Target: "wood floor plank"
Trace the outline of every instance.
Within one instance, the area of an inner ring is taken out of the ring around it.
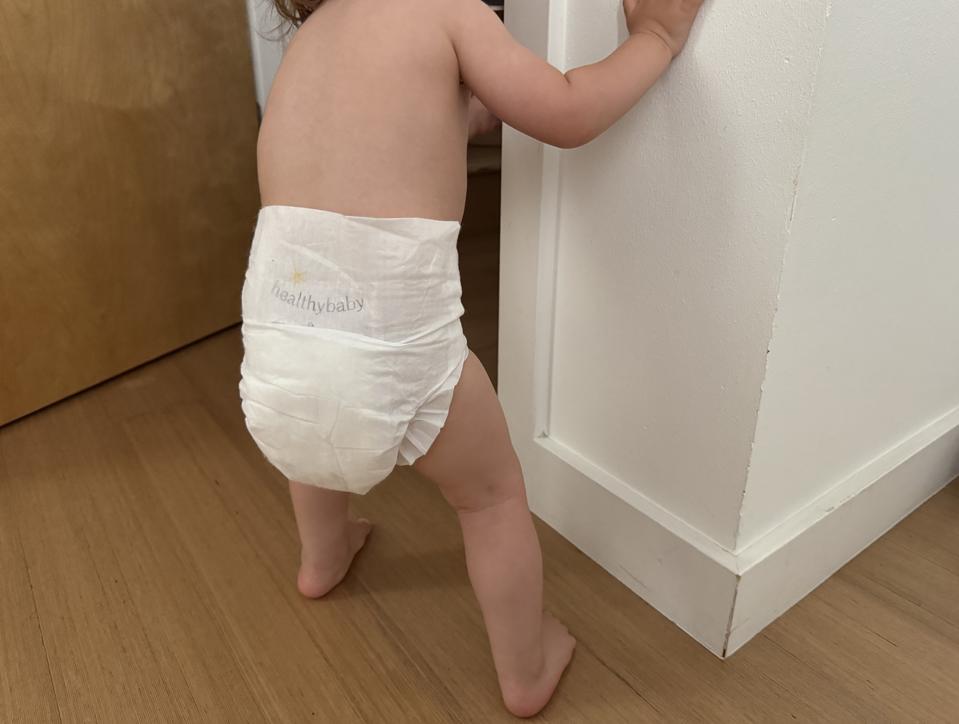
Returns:
[[[770,707],[775,712],[765,717],[768,722],[842,722],[869,721],[869,717],[863,717],[863,708],[854,695],[814,664],[808,664],[772,639],[760,634],[748,643],[748,654],[744,655],[745,647],[722,665],[736,671],[740,677],[739,695],[748,701],[761,697],[767,683],[775,685],[780,692],[788,692],[788,697],[779,696],[784,705],[778,709]],[[870,720],[881,721],[881,717]],[[732,722],[736,718],[727,718]]]
[[[3,437],[3,454],[15,482],[12,510],[21,523],[19,529],[58,706],[64,720],[131,720],[153,711],[168,721],[185,721],[184,712],[197,712],[182,681],[165,679],[142,620],[130,602],[130,593],[104,529],[110,523],[101,517],[92,501],[98,477],[104,473],[97,449],[87,447],[83,429],[84,400],[73,398],[52,409],[26,419]]]
[[[367,496],[353,496],[353,509],[375,521],[373,534],[344,583],[321,601],[306,600],[295,589],[299,547],[286,481],[259,453],[245,429],[236,388],[242,347],[237,326],[0,430],[0,562],[8,592],[0,618],[0,719],[16,721],[136,721],[511,722],[501,702],[480,611],[469,584],[458,521],[435,487],[408,468],[400,468]],[[535,521],[544,552],[545,604],[568,625],[580,644],[552,702],[533,721],[569,724],[627,722],[947,722],[959,708],[959,537],[959,487],[956,480],[727,660],[721,662],[539,520]]]
[[[215,354],[223,366],[211,364],[209,359],[201,360],[200,356],[182,355],[178,360],[178,365],[200,394],[208,393],[212,396],[220,398],[234,394],[235,382],[230,376],[223,374],[224,367],[237,367],[240,351],[239,345],[220,345],[209,354]],[[478,634],[476,644],[484,651],[486,646],[485,631],[465,575],[465,562],[454,517],[450,538],[456,551],[451,558],[451,565],[459,572],[461,585],[466,587],[464,604],[474,612],[472,623]],[[402,518],[397,515],[403,506],[385,506],[389,512],[384,517],[399,524],[398,532],[436,530],[428,516],[435,508],[435,504],[444,505],[438,497],[430,509],[415,511],[411,518]],[[243,426],[238,404],[227,407],[216,406],[217,422],[234,433],[239,448],[254,448]],[[270,487],[282,489],[284,498],[283,512],[292,520],[292,512],[289,508],[288,498],[283,478],[259,457],[256,465],[263,481],[270,480]],[[416,565],[417,560],[428,560],[432,552],[425,551],[427,558],[418,559],[411,554],[405,558],[398,568],[408,573],[415,567],[420,569],[419,584],[433,585],[437,592],[443,589],[435,585],[445,579],[432,577],[429,569]],[[498,705],[498,691],[495,687],[495,679],[489,677],[492,673],[492,662],[490,658],[486,672],[491,687],[482,700],[494,706],[485,716],[504,716]],[[401,642],[406,642],[403,631],[409,627],[410,621],[394,622],[388,605],[379,607],[380,613],[390,619],[384,624],[390,626]],[[387,491],[406,482],[401,469],[377,491]],[[371,549],[369,556],[375,554],[377,541],[382,541],[384,531],[381,525],[368,544]],[[365,580],[366,576],[363,562],[368,556],[363,556],[357,563],[356,578]],[[599,661],[585,667],[584,674],[602,670]],[[374,577],[369,585],[375,592],[383,582],[382,577]],[[376,515],[358,501],[356,506],[364,515]],[[435,648],[438,642],[427,639],[425,643],[427,650]],[[279,554],[287,561],[293,560],[290,551]],[[285,575],[291,580],[296,570],[291,569]],[[419,664],[428,667],[427,659],[420,657]],[[432,674],[440,682],[443,671]],[[415,616],[422,619],[422,611],[416,611]],[[289,525],[290,534],[295,535],[295,530]],[[197,434],[195,438],[199,440],[206,436]],[[247,459],[259,456],[258,451],[255,456],[247,455]],[[267,527],[266,531],[272,531],[273,527]],[[586,658],[588,654],[582,654],[580,658]],[[387,569],[393,569],[391,565],[387,564]],[[259,503],[262,508],[262,494]],[[274,533],[271,540],[277,540]],[[395,547],[395,542],[390,544],[391,548]],[[590,685],[589,690],[596,688]]]
[[[470,592],[461,550],[439,534],[438,515],[433,510],[427,525],[402,502],[408,480],[401,471],[397,471],[368,495],[353,500],[357,513],[371,519],[376,527],[372,535],[378,537],[356,574],[377,605],[384,623],[412,660],[456,693],[469,717],[462,721],[509,721],[501,703],[485,633],[465,598]],[[411,533],[411,528],[419,528],[419,534]]]
[[[180,669],[203,721],[261,721],[264,715],[218,621],[219,612],[214,592],[204,585],[189,553],[180,541],[176,527],[154,488],[144,483],[148,477],[121,424],[125,420],[161,409],[173,409],[195,399],[188,385],[175,375],[176,359],[172,354],[91,391],[87,404],[91,447],[100,441],[102,457],[113,460],[117,475],[100,477],[98,501],[112,525],[108,526],[129,582],[134,605],[146,621],[167,666]],[[143,395],[144,390],[154,390],[154,395]]]
[[[127,417],[111,417],[105,402],[117,388],[104,388],[88,406],[98,414],[87,417],[92,446],[96,438],[110,441],[108,450],[103,450],[103,457],[113,461],[116,474],[102,476],[96,501],[100,508],[130,591],[132,604],[148,629],[168,680],[179,671],[184,687],[189,691],[202,720],[211,722],[260,721],[263,713],[218,621],[218,611],[213,592],[201,585],[201,577],[189,553],[180,540],[176,527],[154,488],[144,482],[148,477],[133,446],[123,433],[122,422]]]
[[[243,458],[234,460],[229,473],[222,469],[223,451],[214,449],[196,459],[218,461],[209,465],[220,465],[220,473],[214,476],[220,485],[233,485],[234,491],[242,488],[240,480],[246,480],[249,502],[245,509],[256,511],[261,519],[267,511],[273,511],[273,520],[249,527],[260,532],[258,539],[268,551],[279,577],[277,585],[293,590],[298,552],[294,522],[285,480],[259,453],[246,431],[237,399],[234,404],[210,406],[209,413],[216,416],[217,424],[230,431],[229,440]],[[239,367],[240,345],[211,339],[210,349],[204,349],[203,354],[195,355],[193,346],[183,351],[176,361],[177,371],[170,370],[171,377],[183,376],[178,384],[193,386],[188,401],[178,401],[177,408],[196,400],[222,399],[236,396],[232,370]],[[461,693],[444,692],[443,671],[436,672],[423,658],[410,657],[409,646],[404,631],[383,615],[372,597],[368,615],[376,615],[377,619],[355,622],[359,630],[370,630],[373,623],[383,627],[384,634],[393,641],[378,641],[376,645],[399,648],[404,658],[390,660],[389,670],[396,672],[423,671],[425,679],[410,683],[406,691],[416,690],[441,703],[447,721],[472,721],[473,714],[455,714],[463,707],[456,702]],[[164,405],[165,393],[137,384],[138,399],[132,406],[142,412]],[[364,553],[356,563],[356,581],[362,577],[363,561],[374,553],[383,530],[376,530],[368,545],[371,550]],[[495,696],[482,699],[499,714],[498,693],[494,690]],[[326,621],[327,628],[341,626],[344,619],[335,617]],[[239,340],[238,329],[222,336]],[[208,432],[191,436],[196,440],[203,440]],[[438,641],[427,639],[425,646],[436,646]],[[355,618],[356,612],[350,608],[344,615]],[[337,593],[321,604],[339,600]],[[384,653],[380,651],[373,654],[383,657]]]
[[[889,539],[908,549],[912,553],[931,561],[959,576],[959,497],[956,493],[959,487],[951,484],[901,522],[884,537]]]
[[[19,523],[22,519],[14,507],[14,491],[19,482],[5,463],[7,440],[19,436],[11,428],[0,429],[0,573],[3,577],[3,604],[0,608],[0,722],[60,722],[50,670],[44,645],[31,582],[20,537]]]
[[[803,661],[843,684],[847,700],[855,701],[862,713],[870,718],[899,721],[938,721],[944,712],[956,709],[940,707],[943,701],[957,702],[954,676],[947,676],[925,665],[926,655],[905,662],[898,648],[903,645],[905,635],[929,645],[933,639],[918,626],[901,617],[890,617],[882,602],[841,578],[833,577],[766,629],[765,634]],[[932,650],[934,661],[953,663],[946,671],[959,669],[959,658],[955,649],[950,653],[944,643]]]
[[[401,714],[420,721],[468,721],[455,694],[446,689],[441,678],[410,659],[392,626],[385,620],[378,606],[359,581],[364,559],[373,554],[367,551],[357,560],[352,577],[323,601],[313,602],[303,600],[294,589],[299,547],[286,481],[259,453],[244,426],[236,390],[241,349],[238,333],[219,338],[202,354],[192,354],[192,349],[177,357],[178,368],[210,415],[205,421],[200,415],[190,423],[202,427],[191,437],[208,448],[197,458],[207,461],[208,471],[218,482],[218,493],[229,498],[243,517],[243,527],[265,555],[275,573],[278,586],[294,600],[298,610],[305,612],[301,622],[319,642],[334,638],[332,649],[346,651],[347,663],[355,669],[349,682],[360,691],[383,688],[381,676],[395,679],[398,689],[407,699],[411,691],[419,692],[417,711]],[[363,701],[365,715],[372,721],[396,720],[406,703],[402,697],[391,701],[400,711],[378,711],[392,700],[387,689],[382,701]],[[378,529],[366,546],[374,551],[383,537]],[[154,403],[148,396],[140,403],[147,407]],[[356,652],[358,640],[365,646]]]
[[[489,708],[489,702],[497,703],[499,696],[492,660],[480,610],[469,584],[458,521],[435,487],[408,468],[400,468],[391,480],[356,502],[362,513],[386,528],[395,544],[395,561],[382,561],[375,571],[367,571],[364,577],[370,590],[381,595],[384,589],[394,595],[384,599],[382,609],[405,631],[423,630],[410,645],[429,641],[429,631],[442,626],[441,641],[449,641],[440,652],[428,645],[421,653],[426,660],[435,659],[439,653],[450,658],[448,665],[440,665],[445,676],[458,675],[467,660],[470,667],[458,689],[470,687],[470,682],[483,681],[484,688],[472,706]],[[553,701],[541,715],[543,721],[558,722],[591,721],[602,714],[609,721],[660,721],[657,712],[632,690],[585,646],[574,653],[576,665],[565,673]],[[426,597],[414,588],[408,592],[409,604],[392,589],[404,585],[401,572],[416,568],[419,587],[426,585],[436,594],[429,597],[430,612],[425,622],[420,609]],[[492,721],[510,721],[500,706],[481,712]]]
[[[764,676],[761,669],[745,657],[722,662],[609,575],[545,524],[539,530],[546,558],[545,573],[552,600],[558,615],[595,650],[600,657],[654,707],[670,720],[724,722],[749,721],[775,721],[784,711],[811,714],[809,702],[775,679]],[[761,698],[755,695],[760,685],[763,691]]]
[[[875,640],[888,652],[886,656],[892,668],[898,686],[907,689],[911,695],[920,698],[930,717],[943,712],[959,713],[959,691],[955,687],[956,675],[959,670],[959,643],[924,625],[912,617],[903,616],[882,597],[874,594],[846,577],[833,576],[807,597],[806,606],[827,607],[843,618],[849,628]]]
[[[948,567],[948,559],[943,556],[937,556],[936,550],[923,545],[915,539],[903,545],[903,538],[897,533],[885,536],[877,541],[841,571],[843,577],[857,574],[868,578],[914,604],[921,605],[923,609],[951,627],[954,634],[959,634],[959,575]]]
[[[921,597],[911,596],[907,598],[873,579],[860,573],[843,573],[842,578],[854,583],[862,589],[878,599],[882,600],[887,607],[896,611],[899,616],[910,618],[930,631],[939,638],[959,645],[959,630],[952,624],[926,609],[921,602]]]
[[[214,491],[216,482],[205,473],[184,427],[196,408],[189,402],[177,409],[139,415],[122,422],[147,474],[146,482],[153,486],[158,499],[167,511],[206,585],[213,591],[227,638],[267,718],[302,722],[320,716],[343,723],[363,721],[348,692],[340,686],[329,652],[317,651],[299,625],[291,605],[275,584],[259,553],[247,540],[230,510]]]
[[[426,676],[421,669],[410,666],[404,651],[382,624],[382,614],[368,593],[353,577],[322,602],[303,598],[295,588],[299,551],[295,523],[284,480],[278,476],[257,476],[234,447],[251,444],[245,437],[235,442],[228,438],[203,407],[186,406],[180,417],[183,435],[205,475],[216,482],[216,493],[231,512],[252,547],[258,551],[278,590],[282,592],[299,623],[316,646],[316,655],[326,655],[346,691],[353,697],[353,703],[366,721],[407,721],[442,722],[458,719],[462,712],[456,696],[445,688],[440,678]],[[287,498],[284,506],[275,505],[265,488],[280,485]],[[363,555],[357,560],[356,571],[362,570]],[[419,691],[422,697],[409,697],[411,691]]]

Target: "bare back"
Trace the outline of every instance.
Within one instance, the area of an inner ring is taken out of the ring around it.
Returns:
[[[261,203],[313,207],[359,216],[414,217],[461,220],[465,203],[469,89],[461,81],[456,52],[448,34],[429,0],[325,0],[298,30],[290,42],[271,89],[260,130],[257,151]]]

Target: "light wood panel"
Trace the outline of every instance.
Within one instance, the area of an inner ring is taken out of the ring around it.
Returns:
[[[42,3],[17,0],[0,4],[0,89],[5,100],[0,120],[0,318],[0,425],[239,320],[239,291],[258,205],[255,163],[257,115],[244,0],[95,2],[72,0]]]

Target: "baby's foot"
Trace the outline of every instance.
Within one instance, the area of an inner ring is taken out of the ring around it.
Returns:
[[[531,717],[543,709],[552,697],[561,676],[571,659],[577,641],[569,634],[567,627],[550,614],[544,612],[542,628],[544,663],[542,671],[535,679],[526,683],[514,683],[502,685],[502,692],[505,705],[512,714],[519,717]]]
[[[309,598],[320,598],[334,588],[345,576],[356,554],[364,545],[372,527],[368,519],[362,518],[348,521],[347,532],[343,544],[335,553],[329,554],[323,560],[311,561],[303,553],[297,580],[297,586],[300,593]]]

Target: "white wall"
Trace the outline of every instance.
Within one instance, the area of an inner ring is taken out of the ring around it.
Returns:
[[[250,39],[254,70],[254,78],[257,100],[262,112],[264,110],[270,87],[282,57],[284,47],[296,32],[292,30],[285,40],[281,38],[281,31],[275,30],[279,19],[271,0],[246,0],[250,27]]]
[[[708,3],[684,54],[634,110],[595,141],[562,155],[554,350],[549,424],[550,436],[572,447],[724,547],[734,547],[777,292],[789,212],[794,196],[825,19],[825,0],[787,0],[771,8],[767,0]],[[620,0],[573,0],[567,4],[565,70],[598,60],[613,50],[626,36]]]
[[[643,100],[603,136],[579,149],[557,150],[504,128],[500,287],[499,394],[524,471],[533,511],[616,577],[715,653],[728,656],[926,498],[959,474],[959,225],[949,212],[957,191],[959,104],[954,82],[959,46],[949,34],[959,25],[959,6],[940,0],[917,8],[854,0],[835,8],[829,0],[709,0],[683,55]],[[507,25],[523,42],[564,70],[603,58],[625,37],[621,0],[515,0],[506,6]]]
[[[828,24],[794,217],[792,221],[738,543],[744,547],[856,471],[940,417],[959,409],[959,223],[956,213],[959,186],[959,86],[957,82],[959,5],[951,0],[931,0],[909,11],[900,2],[835,2]]]

